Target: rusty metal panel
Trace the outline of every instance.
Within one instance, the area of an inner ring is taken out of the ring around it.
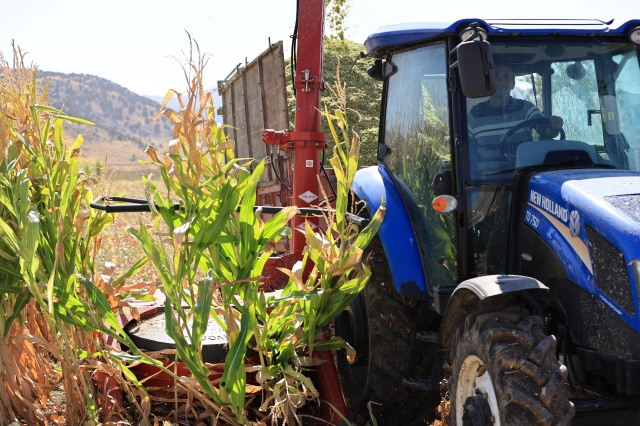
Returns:
[[[282,190],[287,188],[289,180],[289,153],[280,152],[274,147],[274,157],[276,170],[273,170],[271,162],[271,148],[262,142],[261,136],[264,129],[284,130],[289,128],[289,120],[287,102],[283,43],[280,41],[272,45],[254,60],[243,67],[239,66],[223,81],[218,82],[218,89],[223,101],[222,115],[225,124],[234,127],[227,133],[236,143],[236,156],[242,158],[254,158],[260,160],[267,157],[265,172],[261,180],[261,186],[273,189],[274,185],[284,184]]]
[[[262,78],[264,90],[264,101],[270,104],[264,110],[265,122],[266,128],[280,130],[289,128],[289,119],[286,89],[286,82],[284,72],[284,54],[282,49],[280,55],[271,55],[265,56],[262,60]]]

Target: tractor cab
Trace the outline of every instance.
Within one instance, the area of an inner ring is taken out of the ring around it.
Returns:
[[[437,297],[435,287],[445,288],[472,277],[509,272],[508,255],[510,209],[519,194],[516,188],[517,177],[527,171],[581,168],[610,168],[640,171],[640,81],[638,24],[594,21],[473,21],[467,20],[448,25],[427,24],[387,27],[371,35],[365,44],[369,52],[380,59],[370,74],[384,80],[381,128],[379,139],[379,173],[395,185],[410,218],[425,277],[424,283],[406,277],[406,266],[393,277],[400,293],[414,297],[423,289],[425,298]],[[448,208],[458,213],[441,215],[432,208],[434,198],[440,195],[450,196]],[[386,253],[398,252],[390,246]]]
[[[374,211],[384,200],[387,212],[378,234],[382,250],[371,254],[377,266],[367,287],[337,328],[363,357],[342,369],[348,395],[373,395],[390,410],[409,400],[409,407],[391,415],[389,424],[405,423],[404,413],[414,414],[438,398],[441,380],[448,379],[451,405],[450,424],[569,424],[574,415],[590,424],[605,423],[615,411],[617,424],[638,424],[640,409],[640,384],[637,380],[640,363],[640,105],[640,20],[626,22],[586,20],[465,20],[449,24],[409,24],[383,28],[365,41],[368,52],[379,58],[369,74],[384,81],[377,165],[357,172],[353,192]],[[403,365],[404,389],[423,391],[420,396],[376,386],[376,378]],[[383,341],[392,342],[393,352],[385,350]],[[363,400],[350,397],[352,407]]]

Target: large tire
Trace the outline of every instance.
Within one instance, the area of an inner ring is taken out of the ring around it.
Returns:
[[[378,425],[396,425],[425,424],[434,417],[436,407],[440,399],[439,391],[428,392],[406,389],[402,383],[408,363],[411,345],[411,338],[418,315],[419,302],[406,300],[395,291],[385,256],[380,243],[376,237],[367,250],[372,276],[366,287],[345,312],[335,320],[336,335],[341,336],[356,349],[357,358],[348,360],[343,350],[338,353],[338,367],[341,377],[343,390],[353,419],[357,425],[369,423],[372,413]],[[433,354],[422,354],[417,361],[419,367],[429,371],[433,361]]]
[[[458,332],[458,342],[452,354],[452,368],[450,424],[455,426],[468,425],[568,425],[574,413],[574,408],[567,395],[565,387],[568,369],[557,360],[555,338],[545,333],[541,317],[532,315],[523,308],[511,307],[501,310],[469,314]]]

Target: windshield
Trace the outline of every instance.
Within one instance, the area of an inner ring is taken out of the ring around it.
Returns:
[[[623,169],[640,170],[640,71],[637,49],[628,42],[576,41],[555,38],[503,42],[492,40],[496,77],[496,94],[488,98],[467,100],[468,146],[469,178],[473,181],[501,181],[513,179],[515,169],[539,165],[578,166],[601,164]]]

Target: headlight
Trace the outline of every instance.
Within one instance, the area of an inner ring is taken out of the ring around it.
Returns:
[[[637,27],[631,31],[629,35],[630,40],[635,44],[638,45],[640,45],[640,27]]]

